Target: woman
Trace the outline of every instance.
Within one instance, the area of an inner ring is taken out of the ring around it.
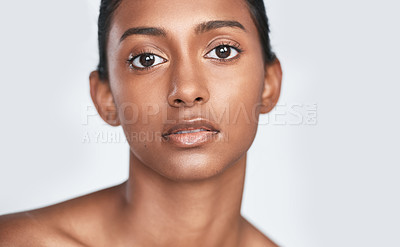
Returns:
[[[126,0],[102,0],[99,21],[99,36],[100,62],[97,70],[90,74],[91,97],[101,117],[112,126],[122,126],[130,146],[130,166],[129,179],[123,184],[45,208],[0,217],[0,246],[230,246],[277,246],[244,219],[240,214],[246,164],[246,154],[255,136],[259,114],[268,113],[275,105],[279,98],[282,74],[280,64],[270,49],[267,19],[262,1],[248,0],[191,1],[177,0],[144,1]]]

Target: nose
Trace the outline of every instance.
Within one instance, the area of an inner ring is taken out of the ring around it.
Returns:
[[[179,108],[180,107],[192,107],[196,105],[200,105],[206,103],[209,99],[210,95],[207,86],[206,79],[203,74],[200,68],[194,64],[186,62],[179,63],[177,62],[172,69],[170,89],[168,93],[168,102],[170,106]]]

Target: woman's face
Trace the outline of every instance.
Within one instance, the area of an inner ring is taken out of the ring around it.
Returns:
[[[256,134],[258,118],[263,105],[271,96],[271,89],[268,85],[257,28],[253,22],[245,1],[241,0],[199,0],[195,1],[179,0],[128,1],[124,0],[114,13],[107,45],[107,54],[109,74],[108,83],[104,83],[100,87],[110,86],[110,93],[101,95],[103,103],[108,96],[118,111],[118,121],[122,126],[129,142],[131,151],[138,160],[160,174],[171,179],[183,181],[203,179],[218,174],[244,156],[251,144]]]

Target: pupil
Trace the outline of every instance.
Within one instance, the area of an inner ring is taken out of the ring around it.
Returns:
[[[216,51],[216,55],[220,58],[225,58],[229,57],[229,56],[231,52],[230,48],[227,46],[223,45],[218,47],[217,47]]]
[[[148,67],[154,64],[155,60],[154,55],[150,54],[144,54],[144,55],[140,57],[140,62],[143,66]]]

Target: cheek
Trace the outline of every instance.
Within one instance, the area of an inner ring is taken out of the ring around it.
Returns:
[[[125,111],[124,115],[121,119],[121,124],[130,147],[130,149],[133,153],[142,163],[147,164],[151,167],[160,162],[154,154],[159,150],[162,142],[162,123],[164,118],[163,115],[163,105],[159,102],[148,102],[142,94],[131,94],[124,98],[126,103]],[[155,100],[161,98],[156,96],[146,95]],[[124,108],[120,106],[119,109]]]
[[[210,86],[210,90],[212,97],[211,102],[214,114],[214,118],[224,127],[224,139],[229,147],[225,147],[226,152],[230,153],[230,157],[236,157],[246,152],[251,145],[254,139],[257,130],[259,113],[261,98],[264,82],[264,71],[262,63],[252,62],[250,58],[248,61],[223,72],[219,71],[213,73],[213,80],[209,80]],[[260,61],[255,58],[254,61]]]
[[[114,79],[112,82],[115,86],[112,88],[115,102],[117,106],[119,118],[127,140],[132,150],[138,158],[145,159],[146,154],[153,155],[147,151],[156,143],[160,143],[162,127],[166,104],[165,95],[160,87],[161,83],[157,80],[143,80],[134,77],[128,74],[124,77],[120,75],[124,73],[120,73],[118,80]]]
[[[216,111],[221,113],[229,111],[229,125],[233,125],[241,123],[242,125],[246,123],[249,125],[257,124],[259,112],[259,106],[261,103],[261,99],[264,82],[264,74],[263,65],[255,62],[251,63],[251,59],[246,59],[248,60],[228,70],[222,71],[215,71],[209,82],[211,95],[211,102],[214,108],[218,108]]]
[[[115,102],[119,111],[119,116],[122,124],[133,124],[138,127],[146,129],[146,127],[157,122],[158,121],[154,121],[162,111],[163,107],[165,107],[166,101],[165,89],[161,88],[164,83],[158,79],[150,79],[146,77],[142,78],[132,76],[128,71],[117,71],[118,76],[112,82],[112,90]]]

